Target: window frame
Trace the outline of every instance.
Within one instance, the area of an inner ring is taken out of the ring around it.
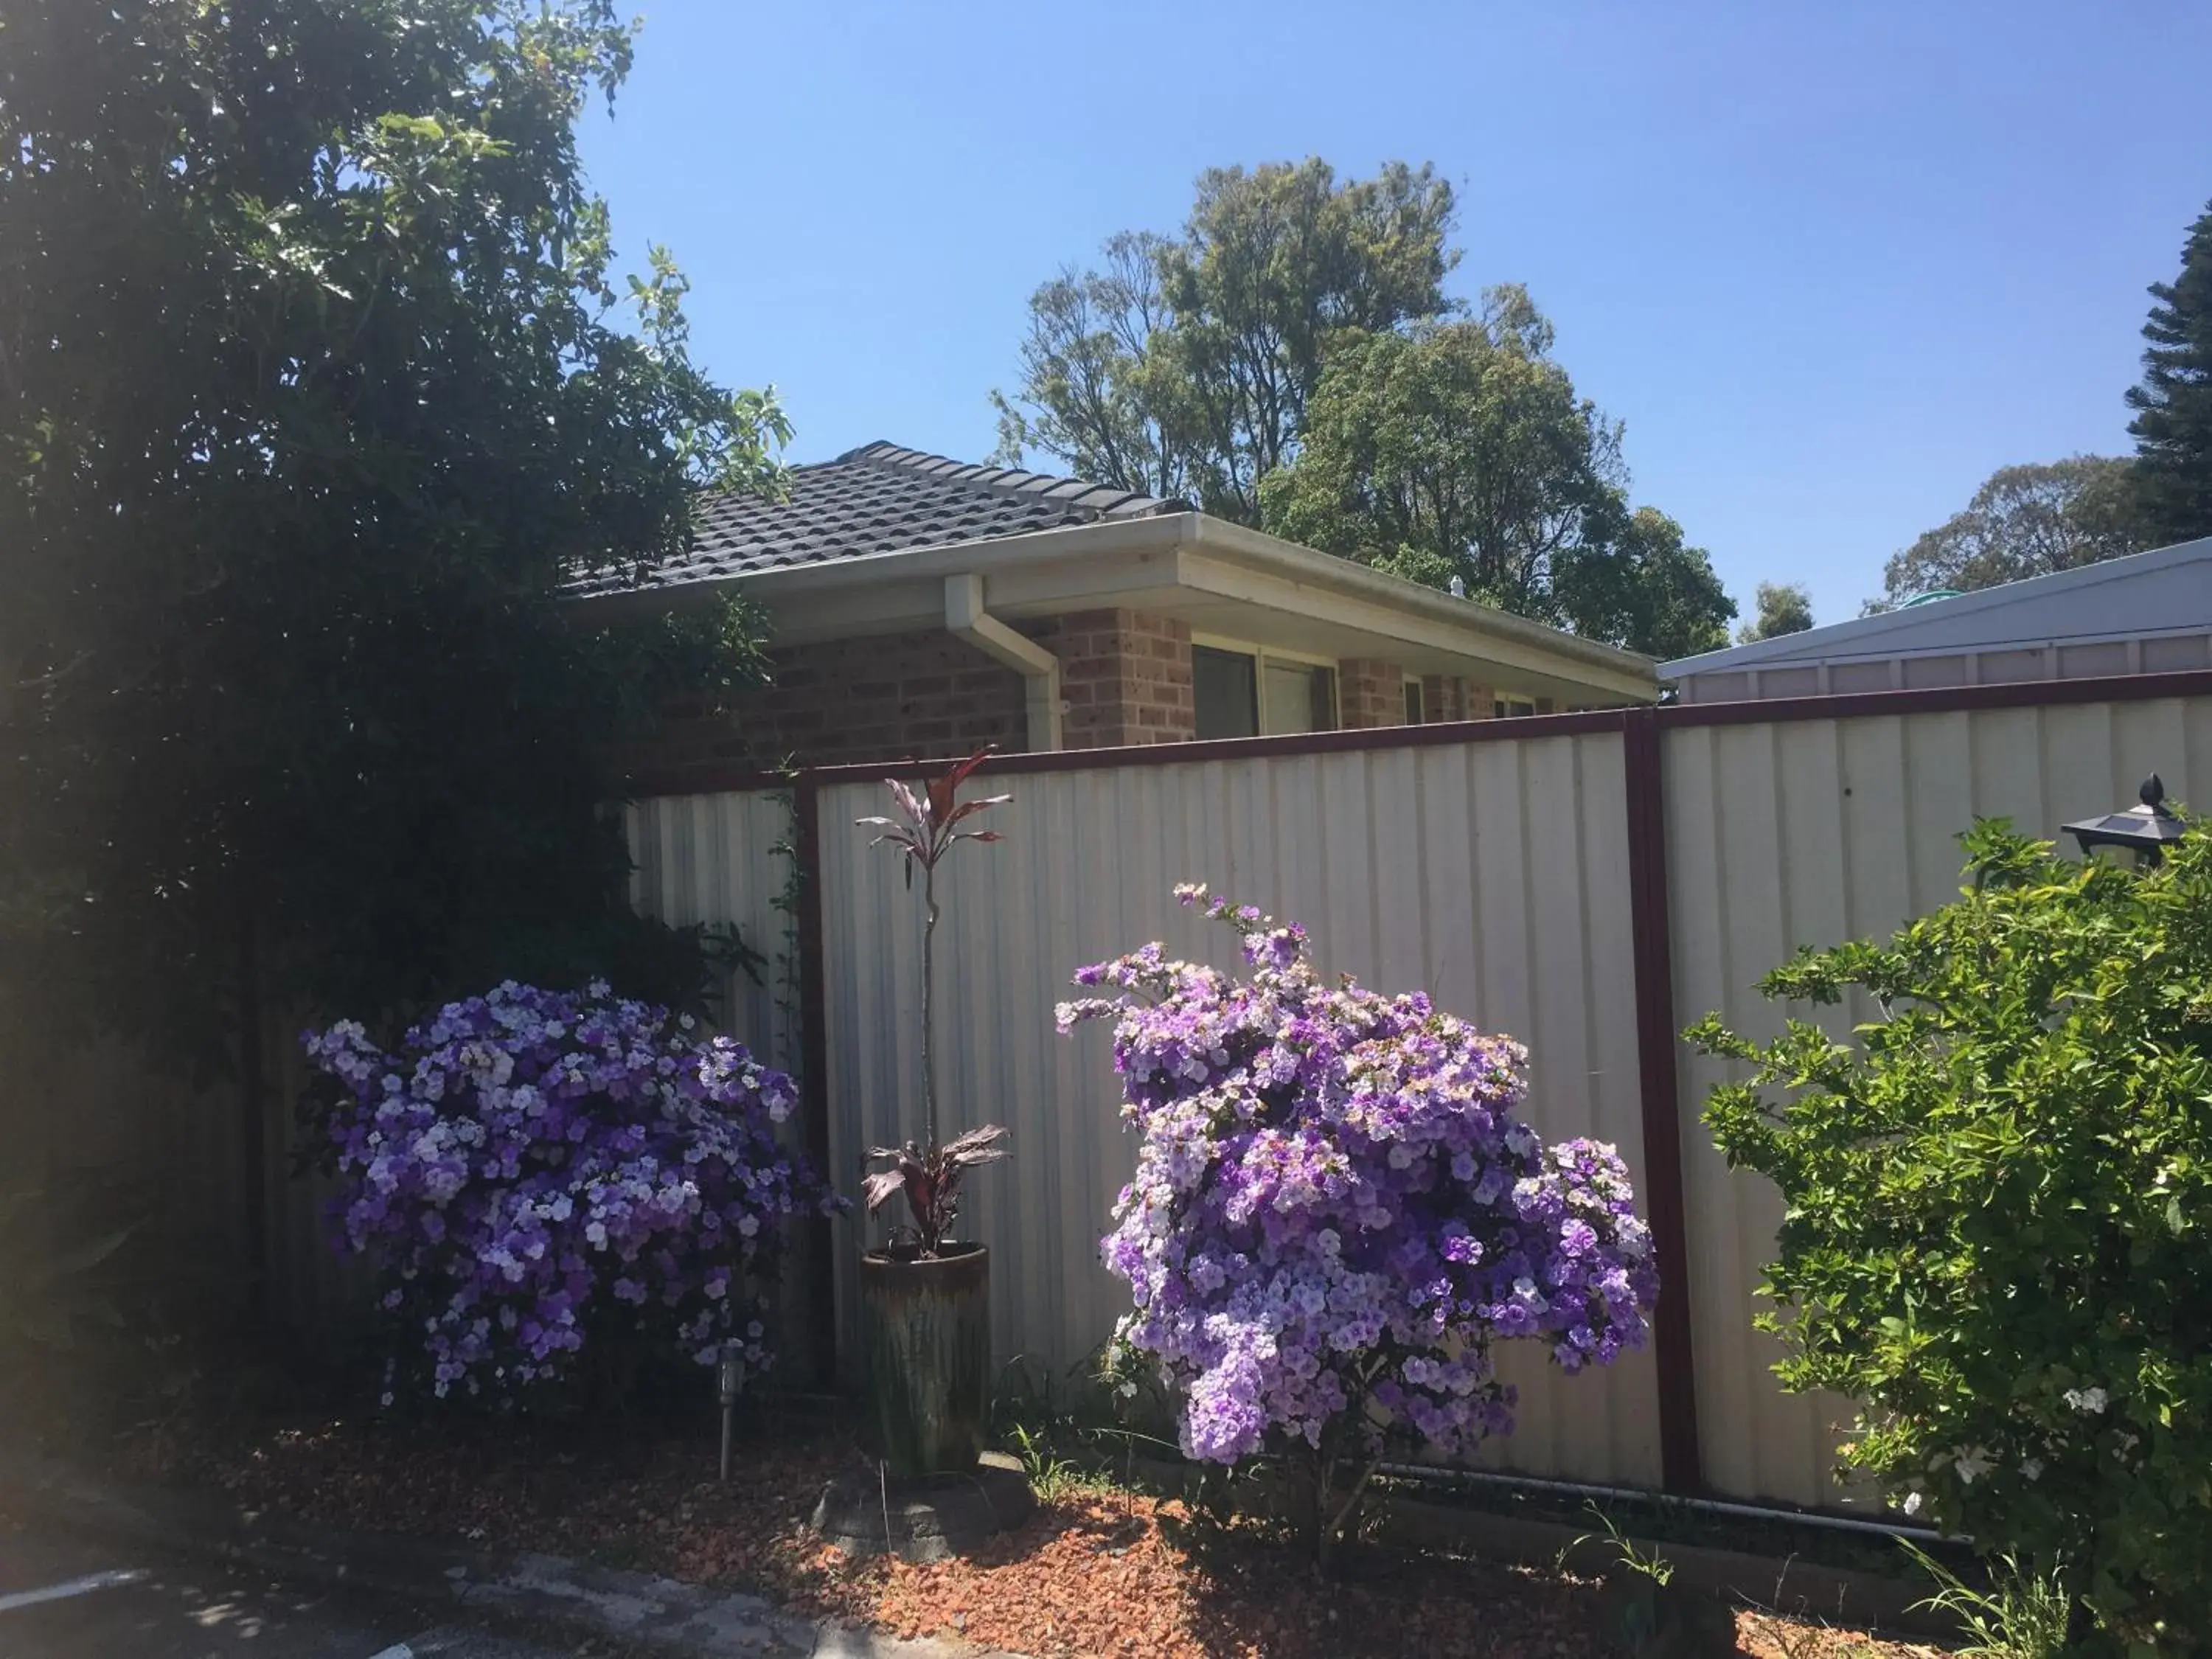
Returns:
[[[1255,720],[1261,735],[1280,735],[1270,733],[1267,669],[1270,662],[1282,665],[1324,670],[1328,672],[1328,725],[1317,729],[1331,731],[1343,730],[1341,675],[1337,658],[1263,645],[1251,641],[1194,630],[1189,639],[1193,647],[1251,658],[1254,665]]]

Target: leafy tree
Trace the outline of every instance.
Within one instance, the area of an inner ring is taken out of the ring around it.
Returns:
[[[1029,331],[1022,346],[1024,410],[994,391],[1001,439],[994,459],[1018,466],[1031,446],[1058,458],[1079,476],[1166,500],[1195,498],[1201,459],[1196,443],[1170,410],[1157,407],[1148,390],[1163,374],[1148,359],[1152,340],[1170,325],[1158,268],[1164,238],[1128,231],[1108,240],[1103,270],[1064,272],[1030,296]]]
[[[1738,615],[1735,603],[1727,596],[1705,550],[1685,545],[1682,526],[1662,511],[1647,507],[1636,509],[1609,545],[1571,547],[1559,556],[1553,581],[1559,607],[1576,634],[1620,645],[1665,661],[1723,648],[1729,644],[1728,623]]]
[[[1553,620],[1553,562],[1565,550],[1610,540],[1620,513],[1620,428],[1576,393],[1571,380],[1549,355],[1553,331],[1521,289],[1493,289],[1480,318],[1340,340],[1314,396],[1304,446],[1294,463],[1271,474],[1261,492],[1264,524],[1272,532],[1440,586],[1457,574],[1472,596],[1523,615]]]
[[[1885,594],[1865,607],[1869,615],[1892,609],[1917,594],[1941,589],[1969,591],[2081,566],[2134,552],[2148,544],[2137,507],[2132,468],[2125,460],[2081,455],[2053,463],[2008,466],[1995,472],[1977,489],[1966,508],[1890,558],[1884,569]]]
[[[2191,226],[2176,282],[2153,284],[2149,291],[2156,301],[2142,331],[2148,342],[2142,381],[2127,392],[2127,402],[2137,412],[2129,428],[2137,441],[2135,479],[2150,544],[2166,544],[2212,535],[2212,204]]]
[[[609,283],[609,212],[581,177],[572,130],[594,91],[611,98],[632,59],[610,0],[252,0],[231,5],[8,0],[0,52],[0,1003],[51,989],[134,1026],[213,1033],[245,940],[290,994],[368,1010],[514,973],[573,981],[593,967],[654,991],[687,983],[696,954],[627,920],[610,749],[675,682],[739,687],[753,672],[754,630],[740,611],[601,624],[562,602],[563,585],[589,568],[633,568],[682,545],[700,483],[773,488],[782,421],[771,398],[721,390],[688,358],[678,275],[663,254],[629,288],[633,319]]]
[[[1756,586],[1754,599],[1756,617],[1738,631],[1739,643],[1753,643],[1809,629],[1814,625],[1809,592],[1802,584],[1779,584],[1762,581]]]
[[[2202,1654],[2212,1639],[2203,1574],[2212,1540],[2212,1310],[2203,1290],[2212,1200],[2212,832],[2194,829],[2148,874],[2107,861],[2071,862],[1994,823],[1966,836],[1969,882],[1960,899],[1884,941],[1802,953],[1761,984],[1768,997],[1826,1008],[1862,994],[1877,1012],[1844,1041],[1801,1018],[1765,1046],[1728,1033],[1714,1016],[1690,1031],[1692,1043],[1741,1067],[1711,1098],[1705,1117],[1728,1161],[1777,1183],[1786,1212],[1764,1289],[1778,1308],[1759,1322],[1786,1345],[1779,1375],[1791,1390],[1832,1389],[1860,1403],[1842,1458],[1876,1479],[1900,1505],[2039,1578],[2053,1574],[2133,1654]]]
[[[1392,164],[1373,179],[1345,182],[1318,161],[1208,172],[1181,236],[1127,232],[1109,240],[1100,269],[1065,271],[1032,295],[1018,395],[992,394],[1000,416],[1000,462],[1015,465],[1039,448],[1078,475],[1200,507],[1443,588],[1456,576],[1475,597],[1530,617],[1665,656],[1702,647],[1735,614],[1700,550],[1683,546],[1679,526],[1627,511],[1620,428],[1581,398],[1552,355],[1553,328],[1518,286],[1493,289],[1472,318],[1443,295],[1441,283],[1460,257],[1449,245],[1454,197],[1429,168]]]
[[[1194,210],[1179,237],[1127,232],[1109,241],[1103,270],[1066,270],[1032,295],[1018,393],[993,395],[1000,420],[1000,460],[1016,465],[1031,447],[1056,458],[1079,475],[1129,489],[1191,500],[1221,517],[1257,525],[1259,482],[1296,450],[1330,338],[1340,331],[1384,331],[1448,310],[1441,283],[1459,257],[1445,245],[1455,212],[1452,189],[1429,168],[1389,163],[1374,179],[1340,181],[1324,161],[1210,169],[1200,177]]]
[[[1627,511],[1620,428],[1578,395],[1552,354],[1553,329],[1521,288],[1492,289],[1479,316],[1389,334],[1339,337],[1311,404],[1304,443],[1296,459],[1262,483],[1263,522],[1271,532],[1439,588],[1460,580],[1468,595],[1515,612],[1656,655],[1675,656],[1725,642],[1725,622],[1735,613],[1701,550],[1685,546],[1680,526],[1653,508]]]

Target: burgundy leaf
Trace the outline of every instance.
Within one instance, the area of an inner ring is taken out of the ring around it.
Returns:
[[[929,822],[929,814],[921,799],[900,780],[885,780],[908,823],[917,830],[924,829]]]
[[[947,769],[945,772],[929,781],[927,785],[932,823],[941,824],[948,820],[956,805],[958,789],[994,750],[994,745],[986,745]]]
[[[957,1168],[970,1167],[1009,1156],[1007,1149],[994,1145],[1008,1133],[1002,1126],[986,1125],[962,1134],[939,1150],[939,1156]]]
[[[864,1179],[864,1195],[866,1208],[872,1215],[894,1195],[901,1192],[903,1186],[903,1177],[898,1170],[870,1173]]]
[[[945,820],[946,827],[957,824],[975,812],[1011,801],[1012,798],[1010,793],[992,797],[973,799],[957,806]]]

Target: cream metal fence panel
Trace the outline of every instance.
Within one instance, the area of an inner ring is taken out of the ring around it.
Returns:
[[[1959,835],[1978,817],[2008,817],[2024,831],[2055,837],[2059,824],[2132,803],[2143,776],[2158,770],[2178,800],[2212,800],[2212,696],[1687,726],[1665,733],[1664,769],[1674,996],[1680,1024],[1717,1009],[1733,1029],[1761,1038],[1778,1033],[1784,1013],[1752,988],[1797,947],[1881,935],[1950,901],[1960,889]],[[1855,1500],[1831,1474],[1850,1408],[1840,1401],[1784,1395],[1770,1373],[1779,1348],[1751,1328],[1760,1266],[1770,1258],[1782,1206],[1766,1182],[1726,1170],[1698,1121],[1704,1097],[1727,1068],[1679,1050],[1697,1386],[1705,1480],[1730,1495],[1833,1506]],[[1839,1035],[1875,1012],[1864,1004],[1834,1011],[1827,1022]]]
[[[674,925],[734,926],[745,944],[768,959],[757,979],[733,972],[724,983],[720,1024],[766,1061],[796,1072],[799,1060],[793,1048],[796,990],[788,971],[790,915],[779,907],[790,881],[793,831],[790,798],[787,791],[756,790],[650,798],[626,809],[626,826],[633,859],[632,904],[642,914]]]
[[[1170,889],[1190,879],[1310,927],[1320,964],[1384,990],[1426,989],[1443,1007],[1522,1039],[1533,1051],[1529,1116],[1548,1138],[1589,1134],[1617,1143],[1634,1170],[1641,1163],[1621,738],[1588,734],[1050,771],[1005,777],[1014,800],[991,815],[1003,843],[960,848],[941,869],[939,990],[940,1097],[948,1125],[1007,1124],[1014,1158],[972,1179],[968,1222],[994,1251],[993,1314],[999,1358],[1055,1380],[1084,1371],[1126,1304],[1096,1255],[1115,1196],[1133,1167],[1133,1143],[1121,1128],[1106,1030],[1055,1036],[1052,1012],[1074,968],[1162,939],[1176,954],[1232,963],[1234,937],[1177,906]],[[852,822],[882,809],[881,785],[839,781],[824,787],[820,811],[828,1076],[835,1176],[856,1197],[860,1149],[917,1135],[919,897],[903,890],[899,865]],[[1654,1370],[1647,1351],[1605,1372],[1564,1378],[1540,1356],[1510,1351],[1503,1369],[1522,1389],[1519,1432],[1487,1459],[1543,1474],[1656,1486],[1660,1468]],[[837,1250],[839,1306],[849,1333],[857,1227]]]
[[[1160,938],[1176,953],[1231,964],[1235,941],[1173,902],[1172,885],[1189,878],[1308,924],[1320,963],[1385,990],[1412,988],[1532,1048],[1531,1120],[1550,1138],[1586,1133],[1614,1141],[1643,1178],[1622,743],[1617,732],[1527,733],[1463,742],[1092,765],[1006,775],[1000,845],[960,848],[941,874],[939,1079],[948,1126],[1007,1123],[1016,1156],[971,1183],[969,1221],[994,1251],[994,1317],[1000,1358],[1053,1379],[1082,1373],[1124,1303],[1095,1252],[1131,1160],[1103,1028],[1055,1036],[1051,1015],[1073,969]],[[1957,835],[1978,816],[2006,816],[2039,832],[2130,800],[2143,774],[2159,769],[2175,799],[2212,798],[2212,696],[1814,717],[1806,705],[1759,720],[1683,711],[1661,735],[1676,1023],[1717,1008],[1737,1030],[1769,1035],[1782,1016],[1751,988],[1796,947],[1883,933],[1948,901],[1958,886]],[[1728,1495],[1831,1506],[1865,1501],[1832,1479],[1843,1405],[1784,1395],[1770,1371],[1777,1350],[1749,1326],[1780,1208],[1764,1182],[1725,1170],[1697,1118],[1719,1068],[1678,1050],[1698,1413],[1705,1482]],[[861,1148],[917,1134],[919,900],[853,819],[883,810],[881,784],[834,777],[819,786],[824,1063],[834,1179],[856,1198]],[[650,800],[632,810],[640,907],[672,921],[737,921],[754,940],[779,939],[784,806],[765,793]],[[1523,1389],[1521,1431],[1484,1459],[1537,1474],[1646,1486],[1661,1479],[1654,1370],[1648,1352],[1605,1374],[1568,1379],[1508,1344],[1504,1367]],[[844,1225],[833,1258],[846,1366],[854,1367],[852,1263],[863,1229]],[[741,987],[735,1029],[763,1045],[785,1036],[772,994]],[[1871,1011],[1838,1010],[1838,1030]]]

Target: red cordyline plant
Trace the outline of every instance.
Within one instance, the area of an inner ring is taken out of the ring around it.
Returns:
[[[958,827],[975,814],[1011,799],[1008,794],[958,801],[958,790],[994,750],[988,744],[926,782],[919,793],[896,779],[885,781],[897,805],[898,817],[862,817],[855,823],[880,830],[872,845],[889,843],[902,851],[907,887],[911,890],[917,866],[922,872],[925,912],[921,952],[921,1048],[926,1141],[868,1150],[866,1160],[891,1159],[892,1168],[867,1174],[864,1189],[866,1208],[872,1215],[896,1194],[904,1193],[914,1223],[915,1239],[921,1258],[935,1259],[957,1214],[958,1188],[966,1170],[1006,1157],[1004,1127],[989,1124],[961,1134],[949,1143],[940,1142],[933,1043],[933,933],[940,915],[933,889],[937,865],[961,841],[988,842],[1003,839],[996,831]]]

